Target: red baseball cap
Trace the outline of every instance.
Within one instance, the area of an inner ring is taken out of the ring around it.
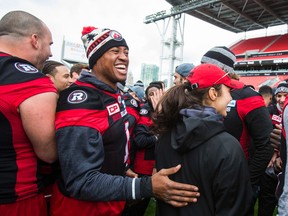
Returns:
[[[227,73],[219,67],[213,64],[207,64],[209,63],[205,64],[201,64],[193,68],[190,73],[187,77],[186,79],[190,82],[192,89],[200,88],[200,89],[204,88],[211,87],[218,84],[223,84],[233,89],[239,89],[244,87],[244,83],[241,82],[234,79],[232,79],[227,75],[230,73]]]

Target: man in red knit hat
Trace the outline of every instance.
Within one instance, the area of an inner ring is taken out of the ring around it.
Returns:
[[[135,200],[155,196],[175,206],[181,207],[186,205],[190,202],[196,202],[199,194],[195,186],[173,182],[167,176],[178,172],[180,166],[160,171],[151,177],[137,178],[125,177],[125,172],[129,159],[129,129],[134,124],[129,117],[122,97],[117,87],[117,81],[122,83],[126,80],[129,62],[129,51],[127,43],[120,33],[114,30],[85,27],[82,33],[82,38],[89,62],[90,73],[84,71],[78,80],[67,89],[61,92],[56,115],[56,138],[58,147],[59,159],[62,171],[62,178],[54,189],[53,199],[51,201],[51,215],[78,215],[121,215],[125,205],[125,200]]]

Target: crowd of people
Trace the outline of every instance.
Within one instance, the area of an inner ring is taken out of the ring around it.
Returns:
[[[151,198],[156,199],[155,215],[197,215],[254,216],[254,207],[258,202],[258,216],[272,216],[275,210],[282,216],[288,213],[288,175],[285,171],[287,166],[288,98],[288,82],[280,83],[274,90],[269,86],[262,86],[257,92],[254,87],[239,81],[239,76],[234,70],[236,58],[233,52],[224,46],[216,46],[205,52],[198,65],[183,63],[175,67],[174,86],[167,89],[162,81],[151,81],[146,87],[140,79],[132,85],[125,85],[129,63],[129,45],[119,31],[107,28],[83,27],[81,36],[89,64],[77,63],[70,67],[60,62],[48,59],[53,56],[50,48],[53,43],[53,35],[43,21],[26,11],[10,11],[0,19],[0,124],[2,131],[0,149],[0,216],[12,215],[59,216],[115,215],[130,216],[144,215]]]

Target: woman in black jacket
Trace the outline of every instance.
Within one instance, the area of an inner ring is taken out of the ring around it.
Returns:
[[[180,86],[172,87],[163,97],[158,106],[157,112],[154,117],[154,132],[159,135],[159,142],[156,146],[156,166],[157,170],[170,167],[177,164],[182,164],[182,170],[169,178],[178,181],[197,185],[201,194],[196,203],[190,204],[182,208],[177,208],[170,206],[159,200],[157,203],[157,214],[166,216],[173,215],[185,215],[208,216],[212,215],[235,216],[247,215],[251,203],[252,193],[247,162],[244,154],[238,141],[231,135],[226,132],[223,125],[223,117],[227,115],[226,111],[227,105],[231,100],[230,90],[243,87],[243,83],[231,79],[228,74],[215,65],[209,64],[203,64],[196,67],[192,70],[187,78],[189,82]]]

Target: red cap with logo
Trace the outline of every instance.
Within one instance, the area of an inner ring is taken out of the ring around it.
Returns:
[[[190,73],[186,79],[190,82],[192,89],[196,89],[197,88],[201,89],[204,88],[211,87],[218,84],[223,84],[233,89],[239,89],[244,87],[244,83],[241,82],[230,78],[226,72],[219,67],[213,64],[200,64],[192,69]]]

